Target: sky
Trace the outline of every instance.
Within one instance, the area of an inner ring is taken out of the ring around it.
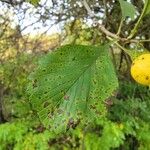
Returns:
[[[19,10],[19,6],[14,9],[11,6],[9,9],[7,5],[2,5],[2,2],[0,2],[0,14],[4,15],[5,17],[6,13],[11,19],[11,21],[12,27],[13,27],[18,24],[21,26],[21,29],[25,29],[22,32],[23,35],[30,34],[34,35],[42,33],[46,31],[48,31],[45,33],[50,34],[59,33],[61,32],[61,28],[62,24],[54,24],[53,18],[48,19],[45,24],[45,26],[44,27],[42,21],[39,22],[38,19],[39,19],[39,14],[35,14],[36,10],[36,8],[32,5],[28,3],[23,3],[22,7],[25,9],[29,7],[31,8],[29,10],[28,8],[25,14],[25,16],[23,19],[24,13],[20,8]],[[52,6],[52,1],[50,0],[41,0],[40,3],[41,4],[47,7],[48,10],[51,10]],[[44,8],[42,8],[38,11],[40,11],[40,14],[44,13]],[[91,22],[90,18],[88,24],[92,24],[92,20]],[[102,16],[105,14],[96,14]],[[37,21],[38,21],[38,22],[33,25],[32,24]],[[61,3],[61,1],[57,1],[57,3]],[[58,10],[55,10],[59,12],[60,11],[58,7]],[[26,28],[24,27],[29,26]],[[131,0],[127,0],[129,1]]]
[[[23,8],[28,8],[30,5],[30,9],[27,10],[24,19],[23,16],[23,12],[21,10],[20,11],[18,6],[17,10],[16,10],[10,7],[9,9],[6,5],[4,6],[0,1],[0,13],[1,15],[5,15],[7,14],[11,20],[12,27],[15,27],[18,23],[21,27],[21,29],[25,29],[22,32],[23,35],[30,34],[35,35],[39,33],[43,33],[43,32],[47,31],[47,35],[48,34],[60,33],[60,25],[52,25],[55,23],[51,20],[50,20],[46,22],[46,26],[44,26],[43,27],[42,22],[35,23],[33,26],[32,24],[38,20],[39,15],[35,15],[36,8],[30,4],[28,3],[23,3]],[[40,4],[47,4],[45,5],[50,8],[52,5],[52,4],[51,0],[45,0],[41,0]],[[45,10],[40,9],[41,13]],[[30,26],[26,28],[25,28],[26,26]],[[46,1],[46,3],[44,2]]]

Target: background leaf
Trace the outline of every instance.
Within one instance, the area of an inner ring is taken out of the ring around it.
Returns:
[[[37,6],[40,1],[41,0],[28,0],[26,1],[35,6]]]
[[[86,123],[88,121],[93,121],[103,115],[105,115],[106,111],[104,101],[105,100],[112,95],[113,91],[117,88],[118,84],[113,65],[109,56],[108,46],[103,46],[99,47],[78,45],[67,45],[62,47],[56,51],[47,55],[39,61],[39,65],[37,69],[31,74],[30,78],[31,82],[28,88],[28,91],[30,95],[30,99],[34,109],[37,111],[40,118],[43,123],[48,127],[61,130],[66,129],[75,124],[80,120],[84,119]]]
[[[150,13],[150,0],[145,0],[144,9],[145,7],[144,11],[144,15],[146,15]]]
[[[132,4],[128,2],[123,0],[119,0],[122,12],[122,16],[124,20],[126,17],[129,17],[133,20],[136,13],[136,9],[135,8]]]

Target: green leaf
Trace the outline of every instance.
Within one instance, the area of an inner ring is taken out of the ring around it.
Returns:
[[[126,17],[129,17],[133,20],[136,13],[136,9],[135,8],[133,4],[132,6],[132,4],[128,2],[123,0],[119,0],[122,12],[122,15],[123,19],[126,19]]]
[[[144,7],[140,16],[134,27],[131,32],[129,36],[128,35],[128,39],[131,39],[136,33],[141,23],[144,16],[150,13],[150,0],[145,0],[145,2]]]
[[[144,16],[150,13],[150,0],[145,0],[144,9]]]
[[[30,99],[33,107],[37,112],[41,120],[45,125],[47,127],[61,131],[70,127],[78,122],[78,120],[91,121],[91,122],[103,115],[105,115],[106,111],[104,100],[111,96],[114,90],[117,88],[118,84],[115,72],[110,57],[109,58],[108,46],[101,46],[97,47],[93,46],[73,45],[67,45],[60,48],[54,52],[47,55],[39,61],[39,65],[37,69],[30,75],[30,83],[28,89],[30,95]]]
[[[122,124],[122,128],[119,123],[117,124],[118,123],[114,123],[110,121],[108,121],[106,125],[105,123],[103,130],[102,135],[100,138],[100,142],[99,142],[101,146],[102,149],[104,150],[108,150],[112,148],[116,148],[120,146],[122,144],[123,144],[124,139],[125,141],[125,136],[123,132],[123,126]]]
[[[26,1],[35,6],[37,6],[40,1],[41,0],[26,0]]]
[[[123,124],[115,123],[112,122],[107,120],[103,125],[103,128],[98,132],[101,134],[96,134],[93,132],[86,133],[85,137],[84,138],[85,149],[88,150],[89,150],[93,149],[94,146],[94,149],[95,150],[108,150],[119,147],[122,143],[123,145],[124,139],[125,141],[125,136],[123,130],[124,127]]]

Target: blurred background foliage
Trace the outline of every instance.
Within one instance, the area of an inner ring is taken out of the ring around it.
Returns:
[[[46,0],[39,3],[36,1],[31,1],[31,4],[21,1],[0,0],[0,6],[8,13],[0,13],[0,58],[0,150],[39,150],[58,149],[71,150],[69,149],[106,150],[112,149],[117,150],[149,150],[150,148],[150,92],[148,87],[144,87],[134,82],[130,76],[129,68],[131,64],[131,57],[119,49],[114,47],[109,49],[119,80],[120,85],[115,97],[112,97],[105,101],[108,111],[107,117],[100,120],[92,126],[87,125],[84,129],[78,125],[79,126],[72,125],[72,128],[66,133],[58,135],[45,129],[39,121],[28,100],[28,98],[25,93],[26,85],[28,82],[27,78],[29,74],[34,68],[38,58],[62,45],[71,43],[87,45],[97,45],[102,44],[107,41],[106,36],[102,33],[97,24],[94,24],[84,8],[81,2],[77,0],[52,0],[50,5],[48,5]],[[117,0],[91,0],[87,2],[91,8],[97,15],[100,21],[107,29],[113,33],[117,32],[121,18],[121,11],[119,3]],[[120,35],[125,38],[129,34],[142,10],[144,4],[142,0],[131,0],[131,3],[136,7],[137,15],[134,20],[127,19],[123,24]],[[143,19],[135,38],[150,39],[150,15],[146,15]],[[36,23],[40,22],[41,24],[39,28],[49,27],[41,33],[32,34],[33,30],[36,30],[36,24],[33,23],[24,27],[21,22],[24,21],[26,12],[31,9],[32,9],[29,14],[37,17]],[[134,54],[136,49],[136,54],[150,49],[150,43],[146,42],[147,43],[120,43],[129,50],[130,53]],[[51,26],[49,22],[50,20],[54,26],[59,25],[61,31],[52,35],[46,33]],[[34,27],[29,34],[24,34],[24,30],[30,26]],[[18,16],[18,22],[13,27],[12,22],[14,15]],[[13,16],[11,16],[9,10],[13,10]],[[20,17],[20,12],[23,14]]]

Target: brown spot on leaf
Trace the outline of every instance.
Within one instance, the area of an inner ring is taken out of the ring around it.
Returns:
[[[43,107],[46,108],[49,104],[50,103],[46,101],[46,103],[45,101]]]
[[[37,79],[35,79],[32,84],[33,88],[37,87]]]
[[[92,109],[96,109],[96,106],[94,105],[90,105],[91,110]]]
[[[39,125],[38,127],[37,125],[36,131],[39,133],[41,133],[45,131],[46,129],[43,125]]]
[[[58,114],[62,114],[63,112],[63,110],[62,109],[58,109],[57,112]]]
[[[109,106],[113,105],[113,101],[110,99],[109,99],[104,102],[107,106]]]
[[[81,110],[80,112],[79,110],[77,113],[78,116],[81,116],[82,114]]]
[[[101,112],[97,110],[94,112],[98,115],[101,115]]]
[[[49,91],[45,91],[44,94],[47,94],[48,92]]]
[[[69,96],[67,95],[65,95],[64,98],[64,100],[69,100]]]
[[[145,76],[147,77],[144,79],[149,80],[149,76]]]

